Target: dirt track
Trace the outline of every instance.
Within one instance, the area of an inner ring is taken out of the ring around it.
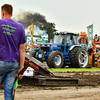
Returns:
[[[82,83],[87,82],[85,84],[87,85],[83,86],[72,86],[58,87],[48,86],[50,87],[46,86],[36,86],[32,83],[34,83],[33,77],[32,79],[28,78],[29,79],[23,78],[19,83],[19,85],[16,91],[15,100],[100,100],[100,72],[90,72],[92,73],[85,72],[87,73],[80,72],[78,73],[74,72],[76,73],[72,72],[70,73],[66,72],[68,73],[55,73],[55,75],[66,77],[73,78],[73,79],[75,78],[80,79],[84,80],[82,79],[86,79],[89,81],[83,81],[85,82]],[[3,84],[0,88],[0,100],[4,100],[3,95]],[[80,84],[83,82],[80,81],[79,85]]]
[[[90,86],[86,87],[88,86],[82,87],[44,87],[28,86],[21,86],[23,87],[18,87],[16,91],[16,95],[15,100],[100,100],[100,86],[96,87],[88,87]],[[4,100],[3,97],[3,89],[0,89],[0,100]]]

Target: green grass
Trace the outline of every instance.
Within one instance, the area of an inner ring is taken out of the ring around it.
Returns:
[[[74,71],[100,71],[100,68],[49,68],[50,71],[57,72],[61,72]]]

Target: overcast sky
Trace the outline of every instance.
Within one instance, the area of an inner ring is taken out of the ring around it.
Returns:
[[[52,22],[56,24],[56,28],[59,32],[60,31],[79,32],[83,31],[87,32],[87,26],[93,24],[93,33],[96,34],[100,35],[100,0],[0,0],[0,6],[1,6],[6,3],[7,3],[11,4],[14,8],[14,10],[13,15],[14,15],[22,10],[27,11],[37,12],[45,16],[47,21],[50,22]]]

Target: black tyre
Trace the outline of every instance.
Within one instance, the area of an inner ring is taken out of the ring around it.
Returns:
[[[77,68],[75,64],[76,60],[75,62],[75,57],[77,50],[81,48],[82,47],[76,47],[72,49],[69,53],[70,64],[69,67],[72,68]]]
[[[30,57],[35,57],[36,53],[36,51],[32,51],[30,54]]]
[[[77,50],[75,57],[75,65],[79,68],[86,68],[88,64],[89,58],[88,52],[85,48],[81,48]]]
[[[88,64],[89,58],[88,53],[86,49],[81,47],[82,48],[79,47],[75,48],[71,51],[69,55],[70,59],[70,64],[71,62],[70,67],[75,68],[86,68]]]
[[[62,68],[64,63],[64,61],[62,53],[59,51],[52,51],[49,55],[47,63],[48,67],[53,68]]]

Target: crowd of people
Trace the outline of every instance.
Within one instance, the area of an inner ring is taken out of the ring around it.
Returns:
[[[100,41],[99,40],[97,37],[97,33],[94,37],[93,41],[92,42],[92,48],[90,45],[88,48],[88,52],[91,57],[92,54],[92,60],[93,58],[92,63],[94,67],[95,65],[95,54],[98,54],[100,51],[100,49],[98,48],[96,48],[96,42]]]

